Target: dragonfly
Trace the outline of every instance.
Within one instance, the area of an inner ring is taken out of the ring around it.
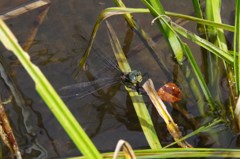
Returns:
[[[111,58],[103,55],[103,53],[100,54],[94,50],[93,54],[95,58],[101,60],[107,67],[107,68],[111,70],[111,72],[118,72],[116,77],[113,77],[101,78],[91,81],[89,81],[78,83],[73,84],[65,86],[60,89],[61,95],[64,98],[74,98],[72,97],[82,98],[86,96],[94,93],[98,91],[99,90],[110,87],[116,84],[121,83],[125,86],[134,90],[141,94],[145,93],[141,85],[140,85],[143,79],[143,76],[141,72],[137,70],[133,70],[130,72],[122,72],[119,68],[116,62]],[[180,101],[180,96],[179,98],[181,92],[180,88],[174,83],[173,82],[169,82],[159,88],[158,93],[158,95],[163,101],[171,103],[175,103],[179,101]],[[102,72],[99,73],[102,74]]]
[[[95,51],[91,53],[93,54],[95,60],[100,60],[106,67],[112,71],[116,72],[117,75],[113,77],[108,77],[96,79],[96,80],[77,83],[65,86],[60,89],[60,93],[61,97],[66,98],[74,98],[74,97],[78,98],[82,98],[86,96],[94,93],[101,89],[108,88],[119,83],[121,83],[125,86],[131,89],[137,91],[140,95],[142,90],[142,88],[140,84],[142,81],[143,77],[141,71],[135,70],[130,71],[132,72],[122,72],[119,68],[116,61],[115,61],[111,58],[107,56],[105,56],[94,50]]]

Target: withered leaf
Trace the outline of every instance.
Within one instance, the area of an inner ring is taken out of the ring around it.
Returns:
[[[181,100],[179,96],[180,96],[180,92],[181,92],[180,88],[174,83],[172,82],[170,82],[161,87],[158,91],[158,96],[164,101],[168,102],[173,103],[177,102]]]

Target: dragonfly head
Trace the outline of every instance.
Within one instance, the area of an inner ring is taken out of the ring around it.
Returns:
[[[136,85],[138,83],[142,82],[142,75],[140,71],[134,70],[130,72],[129,75],[129,79],[132,84]]]

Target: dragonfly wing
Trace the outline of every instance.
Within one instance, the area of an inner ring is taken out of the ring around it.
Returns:
[[[93,93],[104,88],[110,87],[111,86],[115,84],[120,82],[120,78],[103,78],[101,79],[100,79],[92,81],[79,83],[66,86],[65,86],[60,89],[60,93],[61,97],[66,98],[76,97],[81,98]]]
[[[112,70],[113,69],[117,70],[118,72],[122,72],[121,71],[118,66],[117,62],[111,57],[110,57],[102,52],[102,51],[95,49],[94,49],[92,53],[93,58],[96,59],[100,59],[102,62],[103,60],[103,62],[107,68]]]

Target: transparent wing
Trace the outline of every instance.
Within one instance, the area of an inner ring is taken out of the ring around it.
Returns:
[[[92,81],[79,83],[66,86],[62,87],[59,91],[60,91],[60,96],[64,98],[72,98],[76,97],[78,98],[82,98],[95,92],[104,88],[107,88],[111,86],[120,82],[120,77],[116,77],[114,78],[105,78],[99,79]]]
[[[92,57],[94,59],[93,62],[96,62],[96,60],[103,62],[103,63],[110,71],[117,70],[117,72],[121,72],[121,70],[119,68],[117,63],[114,59],[114,58],[107,55],[100,50],[93,49],[93,50],[90,54],[90,58]],[[91,66],[91,63],[90,64]]]

